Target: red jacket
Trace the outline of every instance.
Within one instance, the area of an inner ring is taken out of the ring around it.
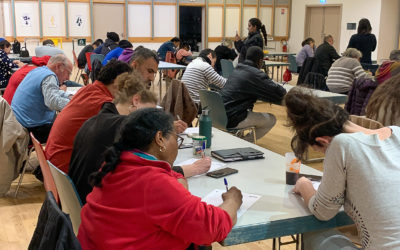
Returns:
[[[74,138],[78,131],[85,121],[98,113],[105,102],[112,102],[113,96],[102,82],[97,81],[93,84],[91,84],[84,87],[77,92],[72,99],[56,118],[49,135],[46,145],[46,155],[47,159],[64,172],[68,173],[69,164],[72,152]]]
[[[101,188],[95,187],[87,197],[87,202],[81,212],[81,224],[79,230],[78,237],[83,250],[94,249],[185,249],[192,243],[206,245],[216,241],[222,241],[228,234],[232,227],[232,222],[227,212],[218,207],[206,204],[198,197],[194,196],[180,184],[177,180],[181,175],[173,172],[169,164],[163,161],[144,159],[126,150],[121,155],[119,164],[113,172],[106,175],[103,179]]]
[[[11,105],[12,100],[16,90],[19,85],[28,73],[35,68],[36,68],[36,66],[26,65],[14,73],[12,75],[10,79],[3,95],[3,98]]]

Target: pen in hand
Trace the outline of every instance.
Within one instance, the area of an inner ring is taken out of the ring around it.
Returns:
[[[224,178],[224,183],[226,187],[226,191],[228,192],[228,185],[227,180],[228,179]]]
[[[180,116],[178,115],[176,115],[178,120],[181,120]]]

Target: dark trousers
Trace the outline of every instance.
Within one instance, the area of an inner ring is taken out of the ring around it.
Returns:
[[[41,143],[46,143],[52,126],[54,124],[46,124],[40,126],[28,128],[27,129],[29,133],[32,132],[35,138]],[[32,143],[31,141],[30,144]]]

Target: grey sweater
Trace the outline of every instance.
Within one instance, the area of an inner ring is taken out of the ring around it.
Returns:
[[[311,199],[309,203],[309,209],[319,220],[328,220],[335,216],[343,204],[345,211],[353,220],[357,226],[363,249],[400,249],[400,215],[398,209],[400,202],[400,127],[392,126],[392,135],[384,140],[380,140],[377,135],[367,135],[363,133],[343,133],[334,137],[326,152],[324,164],[324,171],[322,180],[317,192]]]

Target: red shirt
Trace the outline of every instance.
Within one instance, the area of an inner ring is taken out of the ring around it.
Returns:
[[[3,95],[3,98],[11,105],[12,100],[16,90],[19,85],[28,73],[35,68],[36,68],[36,66],[26,65],[14,73],[12,75],[10,79]]]
[[[74,138],[78,131],[85,121],[98,113],[105,102],[112,102],[113,96],[102,82],[97,81],[93,84],[91,84],[84,87],[77,92],[72,99],[56,118],[49,135],[46,145],[46,156],[48,160],[64,172],[68,173],[69,165],[73,147]]]
[[[87,197],[87,202],[81,212],[81,224],[79,230],[78,237],[83,250],[94,249],[181,249],[185,249],[192,243],[199,245],[206,245],[225,239],[232,228],[232,221],[227,212],[220,208],[202,202],[200,198],[193,195],[180,184],[177,180],[181,175],[172,171],[170,165],[164,161],[150,160],[135,155],[131,152],[126,151],[121,154],[119,166],[112,172],[107,174],[103,179],[101,188],[95,187]]]

